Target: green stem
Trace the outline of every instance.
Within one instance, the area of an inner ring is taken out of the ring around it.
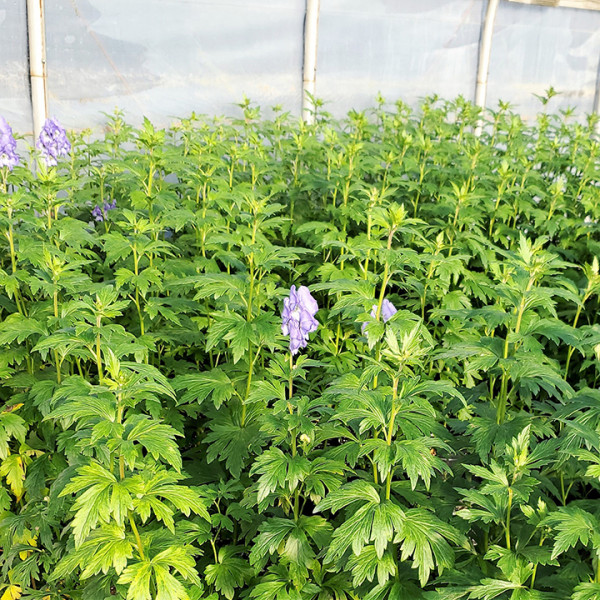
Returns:
[[[497,408],[497,424],[503,424],[506,412],[508,384],[508,373],[504,367],[502,376],[500,393]],[[521,300],[518,310],[516,323],[514,333],[517,334],[519,333],[523,315],[525,310],[525,294]],[[509,338],[510,332],[507,332],[504,347],[503,359],[507,359],[509,347]],[[533,284],[533,279],[530,279],[525,293],[529,292]]]
[[[511,514],[513,495],[513,491],[510,486],[508,489],[508,494],[509,494],[507,511],[506,526],[506,547],[509,551],[511,549],[510,528],[510,524]]]
[[[576,328],[582,310],[584,306],[590,295],[589,290],[591,286],[591,283],[588,283],[588,287],[582,301],[582,304],[578,306],[574,320],[572,326],[574,328]],[[570,361],[575,349],[573,346],[569,346],[566,362],[564,376],[565,381],[568,376]]]
[[[131,528],[134,534],[139,555],[142,561],[145,561],[145,556],[143,548],[143,544],[138,530],[134,520],[131,512],[129,512],[129,520]]]
[[[293,394],[293,356],[291,352],[290,351],[289,359],[289,363],[290,369],[288,383],[289,386],[288,391],[288,400],[291,401]],[[292,408],[290,403],[288,403],[289,408],[290,412],[292,412]]]
[[[102,384],[103,380],[102,355],[101,357],[101,337],[100,335],[101,319],[100,315],[96,315],[96,325],[97,329],[96,338],[96,362],[98,373],[99,383]]]
[[[387,446],[391,446],[396,415],[397,388],[398,388],[399,378],[395,377],[393,380],[393,387],[392,404],[390,421],[386,437]],[[390,471],[387,476],[386,483],[386,499],[389,500],[391,495],[391,485],[393,472],[393,468],[390,468]]]

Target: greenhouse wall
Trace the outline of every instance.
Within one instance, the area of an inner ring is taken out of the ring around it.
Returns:
[[[48,80],[48,112],[70,128],[97,127],[118,106],[134,124],[144,115],[160,125],[193,112],[203,114],[239,114],[236,105],[246,96],[266,109],[276,104],[300,116],[302,92],[302,67],[305,0],[54,0],[45,4]],[[372,105],[378,92],[388,101],[401,99],[415,106],[426,94],[474,99],[480,38],[488,1],[484,0],[320,0],[316,95],[335,116]],[[600,11],[525,5],[501,0],[496,16],[488,81],[487,106],[496,106],[499,99],[510,102],[528,119],[541,107],[534,94],[541,95],[552,85],[560,94],[551,102],[551,111],[573,106],[580,115],[593,111],[600,60]],[[27,74],[27,31],[25,3],[5,1],[0,13],[0,51],[5,61],[0,77],[1,110],[18,131],[31,131],[31,107]]]
[[[13,2],[6,0],[0,3],[0,55],[2,62],[2,67],[0,71],[0,112],[13,126],[17,130],[23,132],[32,130],[31,102],[29,90],[28,71],[27,30],[27,22],[25,6],[25,2]]]

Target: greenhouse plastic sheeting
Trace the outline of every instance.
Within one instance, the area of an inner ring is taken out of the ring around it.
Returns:
[[[278,104],[299,116],[301,99],[304,0],[55,0],[46,3],[49,112],[70,127],[79,128],[104,122],[102,111],[110,113],[119,106],[134,123],[146,116],[161,125],[191,113],[240,115],[236,104],[245,96],[265,108]],[[398,98],[415,105],[421,97],[435,93],[445,98],[474,98],[479,42],[487,1],[478,0],[321,0],[316,95],[326,101],[326,109],[338,116],[353,108],[372,106],[378,91],[390,102]],[[533,94],[542,94],[551,84],[562,94],[552,101],[551,110],[573,105],[579,113],[592,111],[600,53],[600,12],[595,11],[515,4],[501,0],[498,10],[492,45],[487,106],[496,106],[499,98],[510,102],[528,118],[541,107]],[[16,112],[28,104],[21,76],[9,74],[24,68],[23,33],[17,27],[14,45],[2,35],[0,45],[14,63],[0,77],[9,77],[8,111]],[[8,17],[23,20],[23,3],[11,2]]]
[[[453,98],[460,94],[471,100],[474,96],[480,34],[485,2],[469,0],[423,0],[413,1],[380,0],[365,2],[361,0],[321,0],[317,73],[317,95],[329,101],[327,107],[334,112],[373,105],[376,94],[380,92],[389,102],[399,98],[413,105],[421,97],[434,93],[446,98]]]
[[[550,106],[553,111],[573,106],[580,113],[592,112],[600,58],[600,11],[523,5],[501,1],[497,14],[492,47],[488,88],[488,106],[496,106],[499,99],[512,102],[523,115],[531,115],[540,109],[540,104],[533,94],[542,95],[551,84],[560,94],[552,100]]]
[[[474,99],[480,38],[487,2],[480,0],[370,0],[321,0],[317,81],[317,95],[329,101],[328,107],[335,112],[372,105],[378,91],[388,100],[400,98],[413,105],[426,95],[437,94],[445,98],[453,98],[460,94],[470,100]],[[491,50],[487,106],[496,107],[499,99],[510,102],[525,116],[533,116],[542,106],[533,94],[542,94],[552,85],[562,94],[552,101],[551,109],[573,105],[579,112],[592,112],[600,52],[600,11],[525,5],[501,1],[498,7]]]
[[[0,2],[0,57],[2,64],[0,71],[0,115],[4,116],[14,130],[22,134],[32,131],[32,120],[28,73],[27,26],[25,2],[17,2],[5,0]]]
[[[143,115],[158,123],[170,122],[174,117],[187,116],[191,111],[210,114],[241,114],[235,104],[242,101],[244,95],[266,107],[279,104],[296,113],[300,113],[304,7],[304,0],[228,0],[207,2],[202,0],[57,0],[46,3],[46,27],[48,71],[49,111],[70,127],[80,127],[101,122],[104,118],[99,111],[112,112],[118,105],[134,123]]]

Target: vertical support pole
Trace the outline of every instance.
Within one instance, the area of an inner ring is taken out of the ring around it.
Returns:
[[[313,108],[312,103],[307,93],[314,97],[315,93],[316,83],[317,54],[318,44],[318,24],[320,5],[320,0],[306,0],[306,9],[304,27],[304,48],[303,71],[302,102],[302,118],[306,123],[311,124],[314,120],[314,115],[311,110]]]
[[[46,66],[46,51],[44,17],[44,0],[27,0],[28,43],[29,47],[29,61],[31,92],[32,110],[34,134],[34,141],[37,140],[47,116]]]
[[[488,3],[480,41],[475,96],[475,105],[483,109],[485,107],[489,67],[493,32],[495,19],[498,6],[500,0],[488,0]],[[479,134],[482,126],[478,126],[478,132]]]

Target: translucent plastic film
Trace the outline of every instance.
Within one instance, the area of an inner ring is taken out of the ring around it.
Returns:
[[[111,112],[119,106],[134,123],[145,115],[159,125],[192,112],[212,114],[241,114],[235,104],[242,101],[244,95],[265,108],[278,104],[295,113],[300,113],[304,6],[304,0],[212,0],[58,0],[46,3],[46,28],[49,77],[48,85],[50,111],[70,127],[83,127],[104,121],[100,111]]]
[[[5,117],[15,132],[22,134],[31,132],[32,126],[31,106],[29,89],[26,7],[25,1],[0,0],[0,57],[2,64],[0,71],[0,114]]]
[[[91,127],[105,121],[101,111],[110,112],[119,106],[134,123],[146,116],[160,125],[191,113],[240,114],[236,105],[245,96],[266,109],[277,104],[299,116],[301,107],[304,0],[55,0],[46,3],[49,112],[71,128]],[[326,101],[326,109],[338,116],[353,108],[371,106],[378,91],[390,102],[399,98],[414,105],[421,97],[435,93],[446,98],[474,98],[480,36],[487,3],[482,0],[322,0],[319,21],[316,96]],[[600,56],[600,12],[511,3],[503,0],[498,9],[492,44],[488,83],[487,106],[494,107],[500,99],[510,102],[526,117],[532,117],[541,107],[535,96],[552,86],[561,94],[552,101],[551,110],[572,106],[580,113],[592,111]],[[0,48],[9,61],[0,74],[0,97],[7,113],[24,118],[28,104],[24,2],[5,2],[6,8],[0,14],[4,35],[0,36]]]

